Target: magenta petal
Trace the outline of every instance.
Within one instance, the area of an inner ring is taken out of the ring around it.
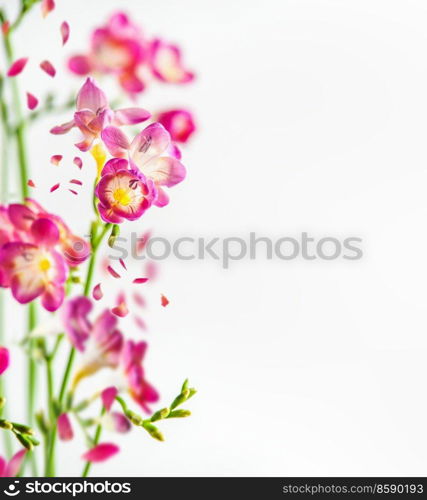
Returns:
[[[31,232],[32,236],[37,244],[48,246],[54,246],[59,240],[60,235],[59,230],[56,224],[49,219],[45,218],[40,218],[33,223],[31,227]]]
[[[147,111],[141,108],[126,108],[124,109],[120,109],[115,111],[114,116],[114,123],[119,126],[124,125],[137,124],[142,122],[150,118],[151,114]]]
[[[90,61],[88,57],[83,55],[78,55],[70,58],[68,62],[68,68],[74,73],[81,76],[86,75],[91,71],[92,67]]]
[[[20,230],[27,231],[30,227],[35,219],[35,213],[25,205],[21,204],[10,204],[8,207],[8,215],[10,220],[15,227]]]
[[[27,106],[30,110],[34,110],[37,106],[39,101],[38,100],[34,95],[28,92],[26,93],[27,99]]]
[[[110,410],[113,404],[118,393],[118,391],[116,387],[112,386],[113,387],[106,388],[101,394],[102,401],[105,408],[108,412]]]
[[[69,24],[65,21],[61,24],[60,29],[62,39],[62,43],[64,46],[67,42],[69,38],[70,33],[70,29]]]
[[[101,288],[101,284],[99,283],[93,288],[92,295],[93,299],[98,301],[99,300],[103,297],[103,293]]]
[[[59,309],[63,302],[65,297],[65,291],[63,286],[57,286],[51,285],[46,288],[44,293],[42,294],[41,299],[42,304],[45,309],[50,312],[54,312]]]
[[[43,17],[45,17],[55,8],[55,4],[54,0],[42,0],[42,6],[41,4],[42,13]]]
[[[50,61],[46,60],[45,60],[40,63],[40,68],[46,73],[53,78],[56,74],[56,70]]]
[[[130,146],[129,142],[127,138],[123,132],[117,127],[109,126],[104,129],[101,134],[101,137],[105,144],[110,154],[117,157],[126,154],[126,153]]]
[[[165,190],[158,186],[157,189],[157,195],[153,203],[154,203],[155,206],[162,207],[167,206],[170,200],[169,197]]]
[[[4,477],[15,477],[19,472],[26,453],[27,451],[26,449],[22,449],[14,455],[7,465],[5,470],[4,473]]]
[[[7,348],[1,346],[0,349],[0,375],[1,375],[6,371],[9,366],[10,362],[10,358],[9,351]]]
[[[141,168],[143,165],[151,159],[159,156],[166,151],[170,143],[170,135],[162,125],[158,123],[153,123],[147,127],[137,135],[131,143],[130,152],[130,156],[136,165]]]
[[[81,159],[81,158],[76,156],[75,158],[74,156],[73,163],[80,169],[82,169],[83,163]]]
[[[21,58],[12,63],[7,73],[7,76],[12,77],[16,76],[22,72],[26,65],[28,61],[28,58]]]
[[[67,414],[68,413],[63,413],[58,417],[57,422],[58,431],[59,439],[60,439],[64,441],[68,441],[72,439],[74,435],[72,427],[71,422]]]
[[[128,162],[126,159],[118,158],[113,158],[107,162],[104,166],[101,172],[101,176],[103,176],[107,174],[113,174],[119,171],[120,170],[127,170],[128,168]]]
[[[119,433],[125,433],[131,430],[131,424],[129,420],[126,416],[121,413],[117,412],[112,412],[110,415],[111,417],[114,430]]]
[[[119,452],[120,448],[116,445],[111,443],[101,443],[96,446],[85,453],[82,458],[87,461],[96,463],[98,462],[102,462],[107,460]]]
[[[127,316],[129,312],[129,311],[125,302],[121,302],[120,304],[116,306],[111,309],[111,312],[115,315],[122,318]]]
[[[101,110],[107,107],[108,104],[107,99],[103,91],[98,87],[93,79],[88,77],[79,92],[77,98],[77,110],[79,111],[84,109],[93,111],[95,114]]]
[[[58,126],[53,127],[50,131],[51,134],[58,135],[65,134],[75,126],[75,124],[74,119],[70,121],[65,123]]]

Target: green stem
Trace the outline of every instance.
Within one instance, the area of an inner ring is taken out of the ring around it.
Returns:
[[[53,382],[52,361],[52,357],[47,355],[46,360],[46,366],[47,388],[47,407],[49,411],[49,418],[51,426],[55,425],[55,420],[56,420],[54,408],[54,395]],[[49,460],[49,456],[47,454],[45,464],[45,477],[54,477],[55,473],[55,462]],[[47,445],[49,445],[49,438],[47,438]]]

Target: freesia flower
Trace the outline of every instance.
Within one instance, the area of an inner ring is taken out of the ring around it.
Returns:
[[[3,457],[0,457],[0,477],[16,477],[19,472],[27,451],[26,449],[22,449],[13,456],[8,463]]]
[[[6,371],[9,366],[10,362],[10,358],[9,351],[8,349],[2,346],[0,346],[0,375],[1,375]]]
[[[72,427],[71,422],[67,413],[63,413],[58,417],[57,422],[58,432],[59,438],[63,441],[68,441],[73,439],[74,435],[74,433]]]
[[[173,141],[177,142],[186,143],[194,132],[196,128],[192,113],[183,109],[177,109],[160,113],[157,117],[157,121],[162,124],[169,133]]]
[[[133,399],[140,405],[142,409],[148,413],[151,411],[148,404],[158,401],[159,395],[155,388],[151,384],[146,381],[142,364],[147,347],[147,342],[141,342],[137,343],[129,339],[124,346],[122,358],[123,369],[128,383],[128,390]]]
[[[96,187],[95,194],[99,200],[98,209],[101,217],[105,222],[116,223],[121,223],[126,219],[131,221],[140,218],[142,215],[151,205],[156,196],[156,192],[153,181],[147,178],[137,169],[129,168],[129,163],[123,159],[114,158],[106,163],[101,173],[101,178]]]
[[[92,78],[87,78],[78,94],[76,104],[77,109],[72,120],[61,125],[53,127],[50,132],[53,134],[65,134],[74,127],[78,127],[84,137],[82,141],[75,145],[82,151],[88,151],[92,146],[95,139],[99,137],[103,129],[108,125],[113,124],[117,126],[141,123],[146,120],[151,116],[149,112],[141,108],[127,108],[114,111],[109,108],[107,98],[103,91],[98,87]]]
[[[175,45],[169,44],[159,39],[155,39],[151,44],[150,49],[150,63],[153,74],[162,81],[169,83],[186,83],[191,82],[194,78],[194,73],[186,70],[182,62],[182,57],[180,49]]]
[[[92,327],[87,315],[92,311],[92,302],[86,297],[80,296],[66,301],[62,310],[62,316],[65,330],[68,335],[71,342],[77,350],[83,352],[85,347],[86,342],[89,337]]]
[[[130,431],[132,425],[128,418],[122,413],[116,412],[109,412],[104,415],[101,419],[103,427],[107,428],[109,430],[119,433],[126,433]]]
[[[153,123],[140,132],[130,144],[124,133],[119,129],[112,126],[108,127],[103,131],[101,136],[107,148],[113,156],[128,156],[128,168],[140,172],[147,180],[151,180],[157,189],[153,203],[161,208],[169,203],[169,198],[163,187],[171,187],[184,180],[186,173],[185,167],[178,159],[179,154],[171,141],[170,133],[159,123]],[[101,182],[103,176],[110,172],[109,161],[101,173]],[[121,161],[120,169],[126,164]],[[116,160],[115,166],[121,160]]]
[[[144,38],[140,29],[137,25],[131,22],[126,14],[122,12],[117,12],[111,16],[105,25],[93,31],[89,54],[73,56],[68,63],[69,69],[79,75],[85,75],[96,72],[116,75],[120,84],[124,90],[130,93],[140,93],[144,88],[144,82],[138,74],[140,66],[148,60],[148,43]]]

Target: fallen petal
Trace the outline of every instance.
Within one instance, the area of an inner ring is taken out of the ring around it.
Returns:
[[[60,183],[58,183],[54,185],[50,188],[50,191],[51,193],[55,191],[60,187]]]
[[[114,444],[110,443],[101,443],[96,446],[85,453],[82,457],[84,460],[95,463],[100,462],[107,460],[119,452],[120,450],[118,446]]]
[[[102,299],[103,295],[102,289],[101,288],[101,284],[99,283],[93,288],[92,295],[93,299],[98,301],[98,300]]]
[[[42,15],[44,18],[55,8],[55,4],[54,0],[43,0],[41,5]]]
[[[74,157],[73,162],[79,169],[82,169],[83,163],[80,157]]]
[[[82,186],[83,185],[82,181],[81,181],[77,179],[72,179],[71,178],[70,183]]]
[[[127,269],[126,265],[123,259],[119,259],[119,261],[122,266],[126,271]]]
[[[60,30],[62,38],[62,44],[65,45],[69,38],[70,34],[70,29],[69,24],[65,21],[61,24],[60,29]]]
[[[133,280],[134,285],[135,284],[139,284],[146,283],[148,280],[148,278],[137,278]]]
[[[34,182],[32,181],[34,180],[29,179],[27,183],[28,186],[31,187],[35,188],[36,187]]]
[[[125,302],[121,302],[118,306],[113,307],[111,310],[112,313],[117,316],[122,318],[128,315],[129,311]]]
[[[21,73],[24,69],[28,61],[28,58],[24,57],[19,59],[12,63],[7,73],[7,76],[12,77],[16,76]]]
[[[138,316],[134,316],[134,321],[138,328],[139,328],[144,331],[148,330],[146,324],[142,318]]]
[[[58,166],[63,157],[62,155],[53,155],[50,160],[50,162],[54,165]]]
[[[167,297],[162,294],[161,297],[161,304],[164,308],[165,307],[169,304],[169,299],[168,301]]]
[[[28,92],[26,93],[27,99],[27,107],[31,110],[35,109],[37,106],[39,101],[38,100],[34,95]]]
[[[1,26],[2,31],[3,35],[7,35],[9,31],[10,27],[10,22],[8,21],[4,21]]]
[[[9,366],[10,362],[10,358],[9,351],[8,349],[4,347],[0,347],[0,375],[2,375],[6,370]]]
[[[74,191],[76,190],[68,189],[72,194],[77,195],[78,195],[78,192]]]
[[[110,274],[112,277],[117,278],[121,278],[121,276],[109,265],[107,268],[107,270]]]
[[[45,60],[40,63],[40,68],[50,76],[53,78],[56,74],[56,70],[54,67],[48,60]]]

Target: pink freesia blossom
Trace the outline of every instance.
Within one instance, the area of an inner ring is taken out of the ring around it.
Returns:
[[[74,433],[72,427],[71,422],[67,413],[63,413],[58,417],[57,421],[58,433],[60,439],[64,441],[68,441],[73,439],[74,435]]]
[[[8,349],[2,346],[0,346],[0,375],[1,375],[6,371],[9,366],[10,362],[10,358],[9,351]]]
[[[116,75],[120,84],[124,90],[132,94],[141,92],[145,85],[138,73],[140,66],[148,60],[148,43],[144,38],[138,26],[131,22],[126,14],[119,12],[112,15],[105,25],[93,31],[90,50],[88,55],[78,55],[71,58],[68,64],[70,70],[79,75],[84,75],[94,72],[112,74]]]
[[[159,395],[155,388],[151,384],[146,381],[143,368],[142,363],[147,347],[147,342],[141,342],[137,343],[129,339],[124,346],[122,358],[123,367],[125,375],[127,378],[129,392],[132,397],[141,407],[145,411],[149,414],[150,410],[148,404],[158,401]]]
[[[99,201],[98,207],[101,217],[105,222],[116,223],[120,223],[126,220],[135,220],[141,217],[142,215],[151,205],[156,196],[156,192],[153,181],[147,178],[137,169],[131,169],[127,160],[115,158],[106,163],[102,171],[100,180],[96,187],[95,193]]]
[[[192,113],[183,109],[178,109],[174,110],[171,110],[160,113],[157,117],[157,121],[162,124],[169,133],[173,141],[183,143],[187,142],[196,129],[194,119]]]
[[[26,449],[22,449],[13,456],[8,463],[3,457],[0,457],[0,477],[16,477],[19,472],[27,451]]]
[[[118,446],[114,444],[110,443],[102,443],[97,445],[93,448],[86,452],[82,457],[86,461],[97,463],[98,462],[102,462],[107,460],[119,452],[120,450]]]
[[[124,133],[119,129],[112,126],[108,127],[102,132],[101,136],[107,148],[113,156],[118,156],[122,157],[128,155],[128,167],[134,171],[139,171],[147,180],[151,180],[154,184],[156,189],[155,198],[152,202],[157,206],[161,207],[169,204],[169,197],[162,187],[172,187],[184,180],[186,173],[184,165],[180,162],[168,132],[160,123],[153,123],[141,131],[130,144]],[[104,175],[111,172],[110,166],[124,168],[124,160],[115,159],[107,163],[101,174],[101,183]]]
[[[84,352],[86,342],[90,334],[92,326],[88,318],[88,316],[92,309],[92,302],[86,297],[80,296],[66,301],[62,310],[62,317],[65,330],[68,335],[71,342],[77,350]]]
[[[72,120],[61,125],[53,127],[50,132],[53,134],[65,134],[74,127],[78,127],[83,135],[83,140],[75,145],[82,151],[88,151],[92,146],[95,139],[99,137],[103,129],[112,124],[118,126],[141,123],[146,120],[151,116],[149,112],[141,108],[127,108],[114,111],[109,108],[107,98],[103,91],[98,87],[92,78],[87,78],[79,92],[77,98],[76,107],[77,109]]]
[[[165,42],[159,39],[155,39],[151,44],[150,49],[150,63],[153,74],[159,79],[168,83],[188,83],[194,79],[194,73],[186,70],[182,62],[182,57],[180,49],[176,46]]]

